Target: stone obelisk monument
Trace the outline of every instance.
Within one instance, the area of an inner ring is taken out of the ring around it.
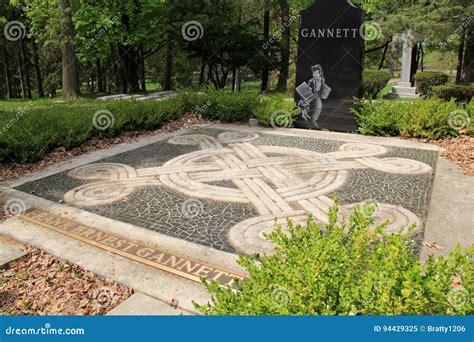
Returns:
[[[397,83],[397,85],[392,88],[392,93],[389,94],[390,97],[397,98],[418,98],[420,94],[416,94],[416,88],[412,86],[410,78],[411,73],[412,57],[412,43],[409,38],[411,36],[410,31],[405,31],[401,36],[403,43],[402,66],[401,77],[401,81]]]

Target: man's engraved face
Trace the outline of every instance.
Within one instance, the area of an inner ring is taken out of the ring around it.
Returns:
[[[321,75],[319,70],[314,70],[313,73],[313,78],[317,79],[318,81],[321,77]]]

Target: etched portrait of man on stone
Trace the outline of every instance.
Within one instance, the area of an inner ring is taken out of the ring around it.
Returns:
[[[364,42],[360,33],[363,21],[362,10],[345,0],[317,0],[310,6],[300,12],[300,16],[294,99],[295,105],[299,107],[301,113],[294,124],[295,128],[318,129],[345,132],[357,132],[357,123],[352,110],[355,105],[353,98],[360,98],[362,94],[362,79]]]
[[[296,89],[296,91],[300,98],[297,104],[304,120],[306,121],[310,120],[313,128],[319,128],[318,119],[321,113],[323,105],[321,100],[327,99],[332,89],[327,85],[321,65],[315,65],[311,67],[312,77],[308,82],[301,83]]]

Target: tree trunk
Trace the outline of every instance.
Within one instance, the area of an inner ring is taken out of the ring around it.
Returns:
[[[385,45],[384,48],[380,63],[378,69],[379,70],[381,70],[383,67],[385,60],[387,51],[390,44],[391,40],[388,40]]]
[[[104,93],[106,92],[106,88],[104,83],[104,76],[102,68],[102,64],[100,58],[96,58],[96,65],[97,81],[98,93]]]
[[[34,65],[36,80],[37,85],[38,95],[39,98],[43,98],[45,97],[43,85],[42,77],[39,59],[39,52],[36,45],[35,41],[32,42],[34,57]]]
[[[95,84],[96,72],[93,67],[92,62],[90,68],[91,68],[90,77],[90,83],[91,85],[90,94],[94,94],[95,92]]]
[[[125,78],[127,86],[127,92],[131,93],[135,93],[140,92],[140,89],[138,77],[138,69],[139,65],[138,60],[138,55],[136,50],[133,46],[127,45],[119,45],[118,47],[122,68]]]
[[[463,69],[464,64],[463,62],[465,49],[466,39],[466,35],[465,31],[461,34],[461,38],[458,47],[457,59],[456,76],[455,83],[459,85],[462,81]]]
[[[462,82],[469,84],[474,82],[474,29],[472,29],[467,33],[466,46],[466,50],[463,63],[463,73]]]
[[[5,67],[3,66],[6,66],[4,59],[3,52],[3,46],[1,51],[0,49],[0,99],[5,99],[5,94],[7,82],[5,72]]]
[[[20,96],[23,98],[26,98],[26,89],[25,85],[24,76],[23,64],[22,62],[20,53],[18,52],[16,57],[17,57],[18,70],[19,74],[19,79],[21,92]]]
[[[144,93],[146,93],[146,83],[145,64],[144,49],[144,45],[142,42],[139,47],[139,52],[140,70],[141,90]]]
[[[166,61],[165,74],[163,90],[171,90],[172,88],[172,77],[173,55],[173,41],[171,37],[171,35],[169,35],[167,42],[167,52]]]
[[[204,58],[200,68],[199,87],[200,86],[201,88],[204,84],[205,80],[205,67]]]
[[[129,89],[130,93],[140,93],[140,87],[138,75],[139,67],[139,59],[137,50],[133,46],[129,46],[126,60],[127,62],[127,69],[128,73],[127,73],[129,85]]]
[[[288,0],[280,0],[280,11],[282,30],[282,37],[281,48],[280,52],[281,56],[280,68],[277,89],[281,91],[287,91],[287,84],[289,73],[290,44],[290,28],[289,7]]]
[[[212,77],[213,77],[212,74],[212,67],[211,63],[208,63],[208,72],[207,76],[206,85],[207,86],[209,85],[209,81],[212,81],[214,84],[214,81]]]
[[[424,56],[425,52],[422,44],[420,44],[420,48],[421,62],[421,71],[424,72]]]
[[[418,62],[417,58],[418,52],[418,43],[414,43],[416,44],[413,44],[412,53],[411,64],[410,77],[410,81],[413,82],[413,77],[416,73],[418,68]]]
[[[9,55],[7,50],[4,45],[2,48],[3,52],[3,56],[5,64],[4,66],[7,88],[6,86],[8,98],[10,99],[14,97],[12,85],[13,85],[13,81],[10,68],[10,62]]]
[[[26,86],[27,97],[31,99],[32,97],[31,86],[31,82],[29,70],[29,60],[27,50],[25,44],[24,39],[20,39],[20,44],[22,52],[22,60],[24,67],[25,76]]]
[[[64,24],[63,33],[64,38],[63,45],[61,49],[62,61],[62,97],[68,98],[72,98],[80,96],[80,92],[79,83],[77,75],[77,65],[74,44],[74,40],[75,34],[70,12],[71,7],[70,0],[60,0],[60,7],[62,10],[62,19]]]
[[[240,92],[241,88],[240,75],[240,69],[237,67],[235,71],[235,77],[234,84],[233,89],[234,87],[234,92]]]
[[[112,59],[113,67],[113,69],[116,80],[116,86],[117,90],[121,93],[126,93],[127,91],[127,84],[125,76],[125,72],[124,68],[123,61],[120,57],[120,54],[118,50],[118,46],[116,47],[115,48],[112,44],[111,47],[111,55],[116,57]]]
[[[269,40],[270,22],[269,0],[264,0],[264,17],[263,30],[263,34],[264,44],[268,44]],[[261,91],[264,92],[268,90],[269,74],[269,67],[267,62],[269,54],[268,47],[263,49],[263,54],[265,58],[264,62],[264,66],[262,72],[262,76]]]

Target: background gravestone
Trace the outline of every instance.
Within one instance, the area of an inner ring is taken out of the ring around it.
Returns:
[[[295,101],[299,106],[302,113],[295,124],[296,127],[305,128],[314,128],[311,119],[304,121],[303,114],[307,117],[314,113],[314,107],[323,105],[318,121],[319,127],[337,131],[356,132],[357,126],[354,116],[349,110],[353,105],[352,97],[361,95],[362,86],[363,52],[364,45],[360,32],[360,28],[362,24],[362,10],[351,5],[345,0],[318,0],[312,6],[300,12],[300,21],[296,81]],[[322,100],[319,104],[315,105],[315,101],[304,101],[304,95],[309,89],[302,82],[308,83],[311,87],[315,82],[308,82],[313,78],[314,65],[320,65],[323,73],[326,86],[318,95]]]

